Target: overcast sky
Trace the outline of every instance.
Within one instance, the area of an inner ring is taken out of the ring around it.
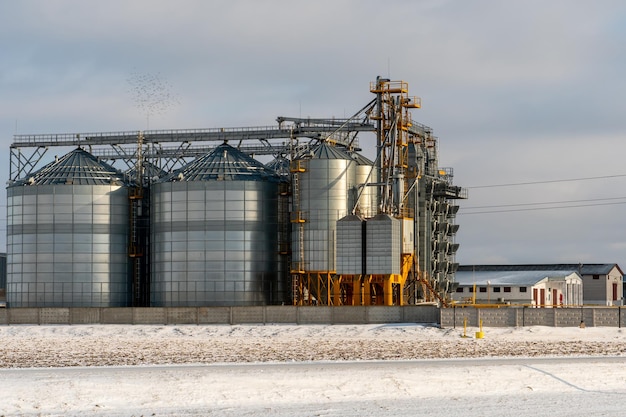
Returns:
[[[368,85],[379,75],[409,82],[410,94],[422,97],[423,109],[413,111],[413,119],[433,128],[440,141],[440,166],[454,167],[455,183],[468,188],[470,199],[461,203],[458,262],[464,263],[617,263],[626,268],[626,171],[623,160],[626,150],[626,2],[605,0],[449,0],[347,0],[285,1],[119,0],[0,0],[0,158],[3,182],[9,178],[9,148],[14,134],[82,132],[273,125],[277,116],[343,117],[351,115],[373,98]],[[137,104],[133,91],[139,76],[157,76],[171,94],[147,121],[145,108]],[[5,220],[1,222],[0,250],[5,247]],[[532,184],[489,187],[485,185]]]

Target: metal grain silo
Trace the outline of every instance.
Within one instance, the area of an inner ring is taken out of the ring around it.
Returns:
[[[294,206],[295,226],[292,233],[293,260],[305,272],[335,272],[336,221],[349,214],[354,205],[355,189],[355,163],[351,156],[339,149],[323,142],[306,155],[293,161],[292,171],[298,171],[297,184],[294,184]],[[302,223],[297,223],[301,219]]]
[[[83,150],[76,149],[25,178],[14,182],[7,189],[8,198],[7,203],[8,219],[7,240],[8,262],[7,304],[12,307],[100,307],[129,306],[130,299],[129,259],[127,253],[129,218],[128,190],[121,173]]]
[[[357,153],[350,154],[356,163],[356,190],[356,204],[357,208],[356,213],[365,218],[374,217],[377,213],[378,198],[376,186],[369,186],[366,184],[374,184],[378,182],[378,172],[374,167],[374,163],[370,160],[362,155]]]
[[[336,268],[337,275],[360,275],[365,274],[365,222],[359,216],[353,215],[348,215],[337,221]]]
[[[401,229],[402,225],[402,221],[387,214],[380,213],[366,222],[366,234],[365,254],[366,274],[371,275],[380,275],[401,274],[400,266],[402,247]]]
[[[222,144],[211,152],[154,184],[151,190],[151,305],[156,306],[246,306],[279,303],[283,302],[279,275],[278,214],[279,176],[259,162],[227,144]]]

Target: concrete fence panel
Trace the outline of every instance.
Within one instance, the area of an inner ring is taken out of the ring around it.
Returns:
[[[468,326],[477,327],[479,323],[479,309],[472,307],[454,307],[450,308],[444,308],[440,309],[440,325],[442,328],[463,327],[464,325]]]
[[[70,324],[70,308],[39,308],[39,324]]]
[[[230,307],[199,307],[197,310],[197,314],[198,318],[197,320],[198,324],[231,324],[231,311]]]
[[[99,324],[102,322],[100,313],[102,309],[98,308],[70,308],[70,318],[69,324],[77,324],[75,325],[84,324]]]
[[[554,309],[555,319],[556,322],[555,326],[560,327],[572,327],[579,326],[584,317],[583,309],[579,308],[560,308],[558,309]]]
[[[261,324],[265,323],[265,306],[255,306],[253,307],[231,307],[231,311],[232,319],[231,324]]]
[[[39,308],[12,308],[7,310],[9,314],[8,315],[8,320],[9,324],[39,324]]]
[[[109,308],[101,308],[101,324],[133,324],[133,308],[122,308],[113,307]]]
[[[440,324],[440,310],[437,306],[433,305],[419,305],[415,306],[402,306],[403,314],[402,321],[408,323],[424,323],[433,324],[433,323]]]
[[[523,326],[555,326],[555,318],[554,309],[548,308],[525,308],[523,311]]]
[[[166,320],[167,324],[177,324],[181,325],[188,324],[198,324],[198,309],[191,307],[173,307],[166,309]]]
[[[359,306],[342,306],[340,307],[332,307],[331,310],[332,317],[331,324],[366,324],[367,307]]]
[[[395,306],[371,306],[366,308],[365,312],[366,314],[366,323],[376,324],[391,323],[398,323],[405,322],[404,315],[404,311],[405,307]]]
[[[297,307],[297,312],[298,318],[297,324],[332,324],[332,307],[313,307],[304,306],[300,307]]]
[[[162,307],[136,307],[132,308],[133,316],[133,324],[140,325],[155,325],[159,324],[163,325],[167,324],[167,320],[166,309]]]
[[[293,324],[297,323],[297,308],[290,306],[268,306],[264,308],[266,309],[265,313],[266,323]]]
[[[593,309],[594,316],[593,317],[593,327],[616,327],[619,325],[620,317],[620,308],[614,308],[598,309]]]
[[[480,325],[480,320],[482,320],[482,325],[488,327],[513,327],[517,325],[517,309],[511,308],[485,308],[480,310],[479,327]]]
[[[582,308],[582,314],[583,320],[586,326],[591,326],[591,327],[595,326],[595,312],[598,308]],[[605,308],[600,308],[603,309]]]

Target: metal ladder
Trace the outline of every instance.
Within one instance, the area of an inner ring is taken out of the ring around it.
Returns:
[[[305,172],[305,168],[301,164],[301,160],[291,162],[296,164],[291,167],[292,179],[294,212],[290,222],[297,225],[298,259],[297,263],[291,266],[292,276],[292,296],[294,305],[298,305],[302,300],[300,276],[301,275],[304,263],[304,219],[300,207],[301,192],[299,182],[299,177],[301,172]]]

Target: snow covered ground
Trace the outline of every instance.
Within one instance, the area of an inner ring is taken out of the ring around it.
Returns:
[[[549,415],[553,416],[626,415],[626,329],[613,328],[484,328],[485,338],[474,339],[476,329],[468,329],[464,338],[462,329],[440,329],[435,326],[409,325],[351,325],[317,326],[274,325],[242,326],[0,326],[0,416],[92,415],[97,416],[263,416],[440,416],[461,415],[494,416]]]

